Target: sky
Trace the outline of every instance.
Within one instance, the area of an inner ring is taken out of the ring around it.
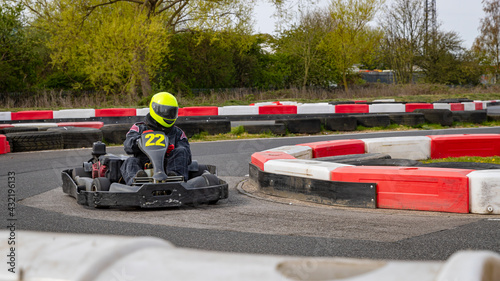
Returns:
[[[467,48],[471,47],[475,39],[479,34],[478,30],[480,23],[480,19],[484,17],[484,13],[482,7],[481,0],[436,0],[437,12],[437,17],[438,23],[441,23],[441,29],[445,31],[456,31],[464,41],[463,45]],[[264,0],[258,0],[261,2],[255,7],[256,24],[255,28],[257,32],[273,34],[275,28],[275,22],[272,16],[274,11],[273,7]],[[331,0],[320,0],[320,7],[327,7]],[[386,0],[386,4],[389,4],[396,0]]]

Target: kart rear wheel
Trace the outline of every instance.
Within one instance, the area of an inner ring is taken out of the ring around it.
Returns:
[[[90,172],[86,172],[83,167],[77,167],[72,170],[72,177],[74,180],[77,176],[80,177],[87,177],[91,178],[92,177],[92,173]]]
[[[109,189],[111,185],[111,183],[109,179],[105,177],[98,177],[93,180],[91,187],[91,191],[95,192],[98,191],[109,191]]]

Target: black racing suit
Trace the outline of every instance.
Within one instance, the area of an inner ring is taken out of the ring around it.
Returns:
[[[148,114],[147,114],[144,122],[135,123],[131,128],[126,135],[126,139],[124,142],[124,149],[127,154],[133,154],[135,157],[130,157],[125,160],[120,169],[124,181],[129,185],[133,183],[133,178],[140,169],[144,169],[144,165],[149,161],[148,157],[139,149],[137,142],[143,132],[147,130],[162,131],[168,136],[169,144],[174,145],[174,149],[166,155],[164,165],[166,172],[175,172],[176,174],[184,176],[184,180],[188,181],[188,167],[192,160],[192,157],[189,142],[184,132],[179,127],[175,126],[168,128],[162,126],[158,123]]]

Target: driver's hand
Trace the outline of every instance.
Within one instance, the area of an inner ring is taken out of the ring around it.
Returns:
[[[174,147],[175,148],[173,144],[170,144],[167,149],[167,156],[173,149],[174,151]]]

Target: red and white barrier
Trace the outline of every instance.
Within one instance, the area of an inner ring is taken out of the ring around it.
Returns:
[[[179,108],[179,116],[211,116],[218,115],[218,107],[212,106],[208,106],[204,107],[189,107]]]
[[[49,110],[40,110],[38,111],[28,111],[12,112],[11,115],[11,119],[12,121],[23,120],[42,120],[53,119],[53,111]]]
[[[433,103],[433,109],[440,109],[451,110],[451,103]]]
[[[352,166],[329,162],[315,161],[314,158],[352,154],[373,153],[385,153],[395,158],[422,160],[441,155],[439,159],[450,154],[472,154],[465,151],[472,150],[473,154],[481,154],[481,156],[491,156],[500,155],[499,143],[500,135],[494,134],[482,134],[477,135],[449,135],[414,137],[379,138],[355,140],[338,140],[299,144],[298,147],[303,146],[311,148],[313,160],[296,159],[292,156],[305,157],[288,146],[276,148],[265,152],[257,152],[252,155],[252,162],[265,172],[324,180],[354,182],[377,183],[377,207],[382,208],[450,212],[461,213],[494,214],[500,214],[500,170],[475,171],[470,169],[429,168],[421,167],[402,167]],[[330,172],[330,178],[325,176],[326,171]],[[442,149],[444,153],[437,151]]]
[[[264,165],[267,161],[271,160],[280,159],[295,159],[294,157],[284,152],[257,152],[252,154],[251,159],[251,163],[260,168],[258,169],[264,170]]]
[[[318,103],[314,104],[301,104],[297,106],[297,114],[334,114],[335,112],[335,106],[327,103]]]
[[[53,114],[53,118],[56,119],[68,119],[79,118],[77,119],[84,118],[90,118],[95,117],[95,110],[93,109],[65,109],[67,110],[62,110],[54,111]]]
[[[259,106],[259,114],[262,115],[286,114],[297,114],[297,106],[295,105],[268,105],[264,106]]]
[[[334,156],[346,155],[355,154],[365,154],[365,144],[363,140],[353,139],[349,139],[347,140],[341,140],[325,141],[309,143],[300,144],[297,146],[307,146],[312,148],[313,154],[313,158],[327,157]]]
[[[45,128],[49,128],[58,127],[57,123],[13,123],[15,124],[11,124],[15,127],[30,127]]]
[[[57,126],[60,127],[81,127],[94,128],[99,129],[103,127],[104,123],[99,121],[90,121],[88,122],[63,122],[57,123]]]
[[[369,113],[402,113],[406,112],[406,106],[403,104],[399,104],[393,103],[387,104],[381,103],[379,104],[373,104],[369,105]]]
[[[149,107],[145,108],[136,109],[136,116],[146,116],[149,112],[150,111]]]
[[[404,106],[406,106],[406,112],[408,112],[410,113],[416,110],[417,109],[434,109],[434,108],[433,104],[421,103],[408,103]]]
[[[281,159],[279,160],[270,160],[264,163],[264,171],[270,173],[280,174],[284,175],[301,177],[314,179],[325,180],[331,180],[331,172],[337,168],[341,167],[350,166],[350,165],[335,163],[310,160],[294,159]]]
[[[414,137],[401,137],[379,138],[375,138],[363,139],[366,153],[378,153],[389,154],[392,158],[401,159],[422,160],[429,159],[431,154],[431,138],[423,136],[422,137],[416,136]]]
[[[476,103],[472,102],[462,102],[462,103],[464,107],[464,111],[475,111],[476,109]]]
[[[336,113],[369,113],[369,105],[367,104],[338,104],[340,105],[336,105],[335,108]]]
[[[136,116],[136,109],[134,108],[108,108],[104,109],[96,109],[95,112],[95,117],[121,117]]]
[[[10,152],[11,150],[9,143],[5,135],[0,135],[0,154],[5,154]]]
[[[257,106],[225,106],[223,107],[219,107],[218,110],[218,115],[224,116],[233,115],[259,115],[259,107]]]
[[[13,120],[11,118],[11,112],[0,112],[0,121],[9,121]]]
[[[481,170],[479,171],[474,171],[469,174],[468,173],[470,193],[470,212],[478,214],[500,214],[500,170]]]
[[[283,147],[279,147],[268,150],[265,151],[270,152],[283,152],[288,154],[292,156],[297,159],[309,159],[313,158],[312,148],[307,146],[281,146]]]
[[[377,183],[377,208],[383,208],[448,212],[465,213],[469,213],[469,185],[467,175],[474,170],[456,169],[432,168],[410,167],[384,167],[358,166],[356,167],[340,167],[332,171],[331,180],[336,181],[354,182]]]
[[[431,158],[435,159],[452,157],[473,156],[487,157],[490,156],[500,155],[500,134],[476,134],[472,135],[466,134],[456,134],[454,135],[431,135],[427,136],[431,139]]]

